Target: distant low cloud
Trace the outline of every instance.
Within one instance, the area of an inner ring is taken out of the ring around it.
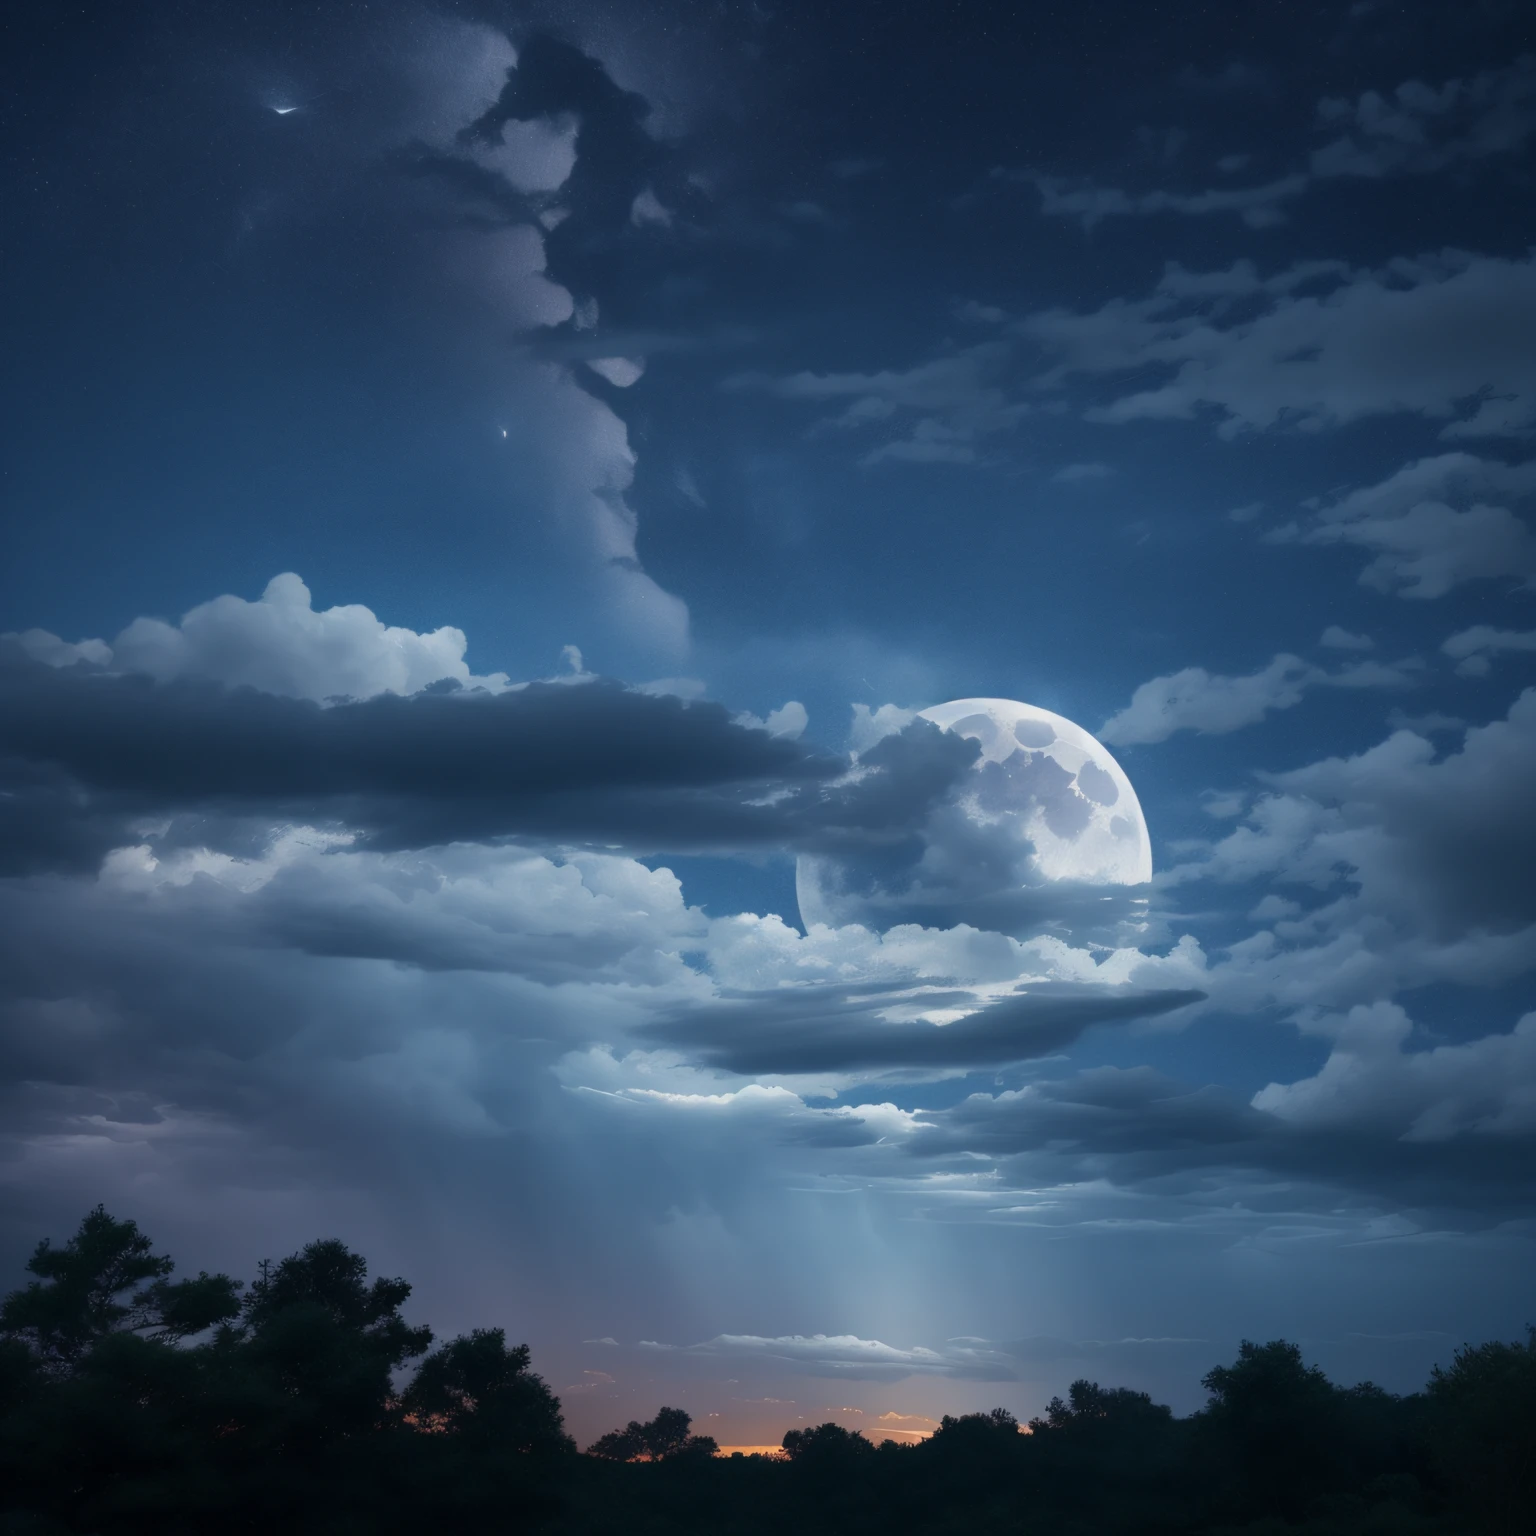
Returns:
[[[807,1374],[859,1380],[898,1380],[917,1375],[980,1381],[1009,1381],[1018,1375],[1008,1358],[983,1340],[952,1340],[939,1350],[921,1346],[902,1348],[854,1335],[791,1335],[771,1337],[752,1335],[722,1334],[704,1342],[682,1347],[649,1342],[641,1344],[641,1349],[674,1350],[741,1363],[760,1362],[792,1367]]]

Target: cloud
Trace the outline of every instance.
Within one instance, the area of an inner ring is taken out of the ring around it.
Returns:
[[[649,225],[670,228],[673,222],[673,213],[660,202],[652,188],[646,186],[636,196],[631,204],[630,221],[639,229]]]
[[[1081,414],[1094,423],[1211,419],[1222,436],[1280,428],[1315,432],[1378,416],[1414,414],[1438,425],[1442,438],[1527,437],[1536,424],[1536,258],[1515,259],[1448,250],[1363,271],[1335,261],[1304,261],[1262,277],[1250,261],[1206,273],[1169,265],[1149,298],[1113,300],[1092,312],[1045,309],[1007,323],[1006,334],[902,371],[735,375],[726,387],[758,390],[801,402],[847,402],[819,429],[884,433],[862,461],[976,462],[1028,414],[1083,379],[1104,379]],[[1415,564],[1415,543],[1479,545],[1468,557],[1474,572],[1513,561],[1523,570],[1530,557],[1519,525],[1502,513],[1475,511],[1448,525],[1422,512],[1396,530],[1331,525],[1307,536],[1314,542],[1407,538],[1406,548],[1385,544],[1368,580],[1427,592],[1444,557],[1430,552],[1425,570]],[[1024,349],[1042,355],[1048,366],[1027,376]],[[1117,375],[1141,385],[1116,395]]]
[[[1139,685],[1129,705],[1105,721],[1096,734],[1108,745],[1161,742],[1182,729],[1222,735],[1263,719],[1270,711],[1288,709],[1299,703],[1316,668],[1296,657],[1282,652],[1256,674],[1237,677],[1223,676],[1195,666]]]
[[[1341,177],[1376,179],[1393,176],[1434,174],[1455,165],[1520,151],[1536,130],[1536,55],[1523,55],[1509,66],[1432,87],[1417,80],[1403,81],[1389,97],[1370,89],[1353,100],[1327,97],[1318,103],[1317,127],[1336,136],[1310,153],[1306,168],[1252,186],[1176,192],[1160,189],[1134,193],[1084,180],[1005,170],[994,171],[994,179],[1032,183],[1040,193],[1042,215],[1075,218],[1089,231],[1106,218],[1147,216],[1166,213],[1194,216],[1236,213],[1249,228],[1262,229],[1285,222],[1284,204],[1301,196],[1318,182]],[[1243,168],[1250,156],[1231,154],[1217,164],[1227,174]]]
[[[493,102],[484,101],[485,73],[477,70],[473,102],[463,85],[442,88],[467,116],[442,124],[398,159],[435,196],[429,240],[440,267],[476,312],[460,318],[459,333],[499,339],[507,326],[592,328],[613,251],[638,234],[630,219],[637,197],[653,183],[665,187],[674,155],[647,132],[648,102],[615,84],[602,63],[564,41],[536,31],[524,38]],[[580,386],[573,368],[522,351],[509,359],[497,339],[484,363],[497,388],[515,442],[520,494],[537,507],[572,565],[577,600],[587,611],[587,631],[644,648],[654,661],[675,663],[690,647],[687,604],[655,583],[638,557],[638,517],[627,498],[636,462],[625,425],[607,404]],[[639,379],[643,359],[605,352],[582,361],[609,383],[624,389]]]
[[[631,1108],[640,1107],[665,1116],[668,1140],[701,1156],[717,1155],[721,1145],[742,1145],[748,1140],[813,1149],[852,1149],[899,1141],[923,1129],[910,1113],[888,1103],[811,1107],[794,1091],[782,1086],[751,1083],[735,1089],[720,1089],[718,1082],[708,1084],[717,1091],[697,1092],[629,1085],[613,1098]],[[562,1076],[578,1076],[590,1070],[598,1053],[590,1052],[571,1065],[563,1064]],[[707,1074],[674,1067],[674,1075],[703,1076]],[[619,1065],[621,1071],[630,1068],[632,1056]],[[590,1084],[575,1082],[576,1089],[591,1088]]]
[[[1457,672],[1465,676],[1484,676],[1490,669],[1490,658],[1499,654],[1536,652],[1536,631],[1499,630],[1487,625],[1476,625],[1450,636],[1441,647],[1443,653],[1458,660]]]
[[[976,1381],[1008,1381],[1017,1375],[1009,1362],[983,1340],[965,1339],[950,1340],[940,1351],[921,1346],[902,1348],[854,1335],[789,1335],[773,1337],[739,1334],[723,1334],[691,1346],[669,1346],[648,1341],[639,1347],[657,1350],[680,1349],[690,1354],[727,1359],[734,1364],[759,1362],[781,1366],[789,1365],[804,1374],[876,1381],[900,1380],[916,1375]]]
[[[898,1002],[929,1012],[974,1006],[977,999],[963,990],[932,990],[898,998],[889,987],[824,982],[812,987],[723,996],[720,1002],[641,1027],[639,1034],[656,1042],[684,1048],[710,1066],[741,1074],[866,1073],[908,1069],[926,1071],[995,1066],[1047,1055],[1070,1043],[1092,1025],[1159,1016],[1203,999],[1202,991],[1045,983],[987,1003],[949,1023],[888,1017]]]
[[[727,1211],[746,1250],[807,1260],[817,1227],[775,1203],[778,1186],[856,1174],[862,1211],[875,1209],[872,1181],[886,1179],[904,1211],[943,1206],[932,1218],[1049,1225],[1074,1234],[1172,1228],[1249,1233],[1273,1219],[1252,1205],[1257,1178],[1285,1181],[1284,1210],[1312,1212],[1342,1242],[1365,1218],[1338,1205],[1377,1190],[1491,1212],[1514,1199],[1522,1145],[1512,1131],[1488,1178],[1474,1131],[1400,1150],[1370,1130],[1302,1126],[1206,1087],[1103,1074],[923,1112],[889,1104],[821,1105],[745,1071],[769,1068],[867,1080],[884,1072],[930,1078],[1038,1050],[1048,1034],[1160,1010],[1207,989],[1197,948],[1160,958],[966,930],[818,930],[802,935],[773,918],[704,919],[670,874],[606,852],[554,857],[493,845],[390,852],[346,842],[345,831],[292,829],[241,854],[212,849],[186,829],[126,844],[93,877],[0,880],[0,930],[11,991],[0,1007],[0,1084],[11,1151],[32,1182],[105,1194],[142,1190],[271,1186],[291,1203],[303,1192],[375,1188],[379,1167],[448,1168],[464,1209],[513,1208],[520,1232],[561,1232],[563,1253],[619,1253],[643,1280],[658,1230],[690,1243]],[[783,1343],[769,1333],[712,1338],[697,1357],[859,1379],[1019,1370],[1032,1348],[959,1339],[922,1354],[859,1338],[820,1348]],[[596,1285],[553,1260],[537,1282],[557,1315],[580,1292],[572,1336],[627,1336],[608,1310],[591,1314]],[[736,746],[800,753],[803,749],[717,721]],[[47,681],[122,683],[121,679],[33,667]],[[572,698],[612,685],[540,685]],[[540,690],[479,697],[494,708]],[[638,735],[671,717],[642,715]],[[1035,1176],[1079,1182],[1043,1190]]]
[[[520,121],[510,120],[501,125],[499,140],[486,139],[470,144],[471,153],[479,163],[501,174],[522,194],[556,193],[566,184],[576,164],[579,121],[573,114],[563,113]],[[481,110],[490,109],[490,102],[484,102]]]
[[[722,706],[630,690],[611,682],[537,683],[499,693],[433,688],[405,697],[390,693],[329,706],[191,678],[152,679],[38,665],[16,651],[0,659],[0,736],[9,754],[9,792],[0,809],[25,849],[50,831],[65,848],[76,833],[124,841],[125,818],[171,813],[337,821],[393,847],[522,834],[566,838],[678,837],[693,847],[715,840],[778,841],[795,823],[806,837],[876,834],[887,818],[917,815],[935,791],[934,771],[901,746],[888,754],[887,771],[839,790],[811,790],[842,772],[842,762],[778,736],[736,725]],[[763,801],[770,788],[788,797]]]
[[[1223,436],[1283,426],[1314,431],[1374,416],[1408,413],[1443,423],[1441,436],[1527,436],[1536,420],[1536,258],[1510,259],[1447,251],[1413,260],[1397,259],[1381,271],[1350,271],[1335,263],[1301,263],[1264,280],[1244,261],[1222,273],[1192,274],[1171,266],[1148,300],[1116,300],[1087,315],[1048,309],[1017,322],[1018,332],[1059,360],[1038,382],[1045,388],[1059,388],[1075,376],[1158,371],[1160,380],[1084,412],[1087,419],[1113,424],[1139,420],[1190,420],[1210,412]]]
[[[1123,778],[1118,789],[1104,782],[1119,771],[1087,764],[1075,772],[1044,752],[1023,751],[1007,761],[981,762],[980,744],[993,729],[989,724],[943,733],[962,746],[910,735],[922,722],[893,706],[855,706],[853,736],[862,746],[853,774],[881,765],[893,749],[915,765],[917,753],[932,754],[930,771],[946,780],[907,837],[815,848],[802,844],[796,867],[796,891],[801,919],[811,927],[861,925],[880,930],[910,923],[934,928],[964,925],[1018,935],[1049,930],[1114,945],[1146,917],[1146,892],[1138,883],[1151,857],[1133,858],[1142,836],[1139,806],[1118,798],[1134,792]],[[963,753],[967,771],[954,771]]]
[[[450,847],[431,852],[382,854],[353,849],[344,835],[291,826],[243,858],[198,845],[168,846],[160,839],[121,847],[108,854],[94,880],[83,886],[49,877],[12,891],[9,901],[30,900],[39,911],[26,925],[35,929],[45,917],[68,923],[90,914],[106,927],[143,934],[155,925],[174,927],[180,944],[212,953],[234,949],[267,950],[334,960],[387,962],[429,972],[519,976],[550,986],[569,983],[673,984],[686,974],[675,953],[701,944],[708,930],[703,914],[685,904],[673,873],[610,855],[585,854],[555,859],[514,848]]]
[[[520,223],[500,228],[451,230],[437,236],[434,245],[444,278],[490,321],[525,331],[555,326],[572,318],[573,304],[569,291],[546,277],[546,250],[542,231],[531,224]]]
[[[645,570],[638,553],[639,518],[627,499],[637,462],[624,423],[608,405],[577,386],[568,368],[542,363],[536,392],[545,408],[558,406],[565,423],[557,442],[541,446],[524,435],[523,472],[556,454],[543,473],[547,509],[553,525],[575,540],[587,573],[588,628],[617,633],[632,653],[637,646],[654,657],[673,662],[689,653],[689,613],[685,601],[664,590]]]
[[[1053,480],[1062,483],[1075,483],[1102,479],[1112,476],[1115,472],[1111,466],[1098,462],[1086,462],[1066,465],[1052,476]]]
[[[645,372],[645,358],[611,357],[587,358],[586,365],[609,383],[618,388],[628,388],[638,381]]]
[[[72,644],[45,630],[35,628],[20,632],[7,632],[0,635],[0,641],[13,641],[30,657],[47,665],[60,667],[71,666],[82,662],[95,666],[107,666],[112,660],[112,648],[99,639],[86,639]]]
[[[1360,575],[1362,585],[1408,598],[1433,599],[1473,580],[1512,579],[1527,587],[1536,584],[1536,537],[1522,518],[1484,498],[1528,502],[1536,492],[1536,461],[1511,465],[1459,451],[1415,460],[1377,484],[1352,491],[1321,510],[1311,526],[1302,531],[1293,525],[1268,534],[1269,542],[1302,542],[1313,545],[1348,544],[1374,552],[1374,557]]]
[[[389,692],[328,705],[185,676],[166,680],[38,663],[15,641],[0,647],[0,737],[9,752],[0,814],[15,837],[6,851],[24,867],[92,865],[110,847],[135,840],[130,828],[145,817],[201,816],[205,830],[252,819],[337,823],[384,848],[514,836],[685,850],[780,846],[837,854],[908,844],[966,773],[976,745],[919,720],[875,744],[857,765],[796,742],[802,711],[792,703],[774,714],[772,732],[739,723],[720,705],[590,678],[529,684],[497,691],[461,688],[451,676],[407,697]],[[260,674],[261,660],[245,657],[242,672]]]
[[[454,631],[394,630],[364,610],[274,599],[203,607],[133,647],[24,637],[34,659],[0,682],[7,848],[56,837],[37,874],[0,880],[0,1067],[8,1241],[47,1204],[47,1232],[101,1197],[169,1242],[227,1243],[233,1268],[328,1231],[418,1279],[433,1319],[532,1327],[539,1359],[563,1336],[748,1339],[846,1375],[883,1339],[929,1338],[933,1349],[882,1356],[881,1371],[991,1369],[1060,1349],[1097,1363],[1093,1342],[933,1343],[1019,1305],[1010,1277],[956,1285],[955,1253],[920,1223],[968,1179],[978,1220],[1024,1224],[1053,1199],[1060,1230],[1039,1237],[1036,1295],[1048,1316],[1057,1255],[1070,1243],[1197,1209],[1203,1232],[1273,1219],[1343,1231],[1376,1162],[1407,1158],[1452,1201],[1516,1204],[1531,1170],[1509,1134],[1486,1181],[1475,1112],[1442,1143],[1390,1144],[1401,1117],[1314,1128],[1182,1084],[1116,1099],[1109,1083],[1052,1087],[1029,1106],[1052,1134],[1021,1153],[996,1121],[944,1119],[954,1086],[884,1104],[824,1104],[720,1065],[729,1051],[860,1062],[821,1075],[937,1077],[989,1066],[1102,1018],[1104,1006],[1150,1011],[1219,986],[1240,1030],[1257,1010],[1469,973],[1520,929],[1440,912],[1442,939],[1399,906],[1369,842],[1385,823],[1389,764],[1337,802],[1318,787],[1262,785],[1253,884],[1295,893],[1284,908],[1244,888],[1229,905],[1261,913],[1273,949],[1147,954],[952,927],[797,930],[769,914],[710,919],[673,875],[622,856],[626,847],[876,848],[898,861],[969,767],[957,750],[888,706],[858,721],[861,763],[797,743],[805,715],[754,691],[763,729],[711,704],[691,711],[603,681],[514,688]],[[651,346],[601,328],[635,312],[612,275],[695,235],[695,212],[640,104],[588,59],[527,48],[510,111],[458,151],[463,181],[434,183],[422,264],[453,273],[477,339],[461,380],[489,392],[477,432],[507,423],[508,515],[527,505],[563,540],[586,606],[683,648],[687,615],[641,571],[630,490],[634,445],[580,356],[534,362],[508,329],[583,325],[593,358],[635,358]],[[1028,391],[1018,339],[1002,332],[1007,352],[923,396],[909,369],[849,375],[858,390],[781,407],[832,416],[874,399],[855,454],[962,462],[998,452]],[[1520,831],[1512,768],[1440,786]],[[1220,335],[1306,286],[1200,297],[1186,290]],[[1218,1303],[1238,1254],[1185,1270],[1176,1308]],[[1158,1299],[1157,1280],[1119,1254],[1089,1271]],[[1093,892],[1034,890],[1035,919],[1057,921]],[[1046,1190],[1015,1174],[1026,1155],[1079,1182]],[[485,81],[478,65],[456,83],[448,137]],[[637,229],[632,211],[647,188],[674,222]],[[946,1308],[943,1327],[913,1332],[894,1315]],[[786,1345],[807,1323],[832,1328],[833,1347]],[[579,605],[562,633],[603,656]],[[357,220],[387,261],[394,224]],[[1223,1178],[1228,1161],[1280,1172],[1273,1180]],[[1242,862],[1236,844],[1209,862],[1213,881]],[[950,847],[991,871],[983,839]],[[695,1029],[670,1046],[646,1028]],[[689,670],[648,659],[641,677]],[[1028,1077],[1064,1070],[1032,1054]],[[512,220],[497,236],[463,225]],[[1512,1100],[1519,1063],[1501,1057]]]
[[[1536,968],[1536,904],[1527,872],[1536,856],[1536,816],[1528,789],[1530,763],[1536,750],[1536,690],[1525,691],[1502,720],[1466,729],[1458,745],[1441,756],[1427,737],[1402,728],[1359,755],[1323,760],[1285,773],[1260,775],[1268,787],[1233,830],[1162,877],[1170,887],[1201,879],[1297,897],[1298,911],[1275,907],[1262,918],[1269,926],[1232,945],[1201,980],[1218,1009],[1342,1010],[1391,998],[1407,988],[1442,983],[1478,988],[1498,987]]]
[[[1397,688],[1413,685],[1416,667],[1408,661],[1392,666],[1364,660],[1331,674],[1289,653],[1280,653],[1256,673],[1239,676],[1215,675],[1200,667],[1192,667],[1139,684],[1127,706],[1104,722],[1097,735],[1109,745],[1158,743],[1185,729],[1211,735],[1226,734],[1266,718],[1271,713],[1295,707],[1312,687]],[[1329,628],[1321,642],[1340,649],[1343,631]],[[1360,637],[1346,636],[1343,648],[1360,648]]]
[[[1479,504],[1459,513],[1443,503],[1421,503],[1397,518],[1326,524],[1307,531],[1302,540],[1310,544],[1348,543],[1376,552],[1360,574],[1360,584],[1407,598],[1434,599],[1471,580],[1515,577],[1526,588],[1536,583],[1536,535],[1507,509]],[[1276,533],[1271,542],[1289,542],[1285,535]]]
[[[1373,649],[1375,642],[1368,636],[1355,634],[1337,625],[1328,625],[1319,638],[1319,644],[1326,648],[1347,651],[1363,651]]]
[[[1466,1043],[1413,1051],[1406,1049],[1414,1026],[1406,1013],[1396,1002],[1354,1006],[1343,1016],[1312,1017],[1307,1022],[1308,1032],[1329,1037],[1335,1042],[1327,1060],[1315,1075],[1289,1084],[1272,1083],[1254,1096],[1253,1105],[1292,1125],[1310,1128],[1369,1128],[1378,1135],[1411,1143],[1444,1142],[1456,1137],[1510,1138],[1536,1136],[1536,1013],[1526,1014],[1508,1034],[1491,1035]]]
[[[1294,1099],[1272,1084],[1246,1103],[1222,1088],[1180,1082],[1147,1067],[1098,1067],[1012,1091],[973,1094],[951,1108],[923,1112],[933,1131],[912,1144],[931,1159],[944,1147],[998,1158],[1014,1185],[977,1186],[952,1219],[983,1219],[1059,1231],[1097,1227],[1106,1233],[1189,1228],[1232,1239],[1294,1226],[1311,1241],[1412,1237],[1430,1211],[1441,1220],[1482,1210],[1499,1214],[1523,1208],[1519,1191],[1536,1164],[1529,1105],[1536,1078],[1530,1053],[1531,1029],[1524,1022],[1513,1036],[1493,1036],[1469,1046],[1404,1055],[1398,1064],[1411,1089],[1394,1076],[1361,1072],[1355,1098],[1346,1091],[1333,1101],[1317,1079],[1303,1080]],[[1401,1133],[1432,1103],[1434,1134],[1410,1137]],[[1379,1201],[1416,1213],[1382,1221]],[[1495,1088],[1492,1076],[1500,1062],[1516,1070],[1508,1082]],[[1329,1188],[1357,1205],[1328,1209]],[[1342,1085],[1348,1069],[1321,1075]]]
[[[516,69],[510,73],[497,101],[460,132],[458,141],[472,152],[483,154],[500,142],[510,125],[570,120],[575,123],[574,162],[562,187],[562,203],[572,211],[553,244],[553,249],[609,238],[629,225],[635,200],[648,192],[651,203],[658,202],[653,188],[664,175],[670,157],[666,148],[646,130],[650,107],[644,98],[617,85],[603,64],[570,43],[544,32],[534,32],[521,43]]]
[[[1074,217],[1089,231],[1107,217],[1138,216],[1169,212],[1193,216],[1236,212],[1250,228],[1266,228],[1285,221],[1282,204],[1300,195],[1309,185],[1309,177],[1297,172],[1254,187],[1206,189],[1196,193],[1174,193],[1158,190],[1133,195],[1118,189],[1038,174],[1010,176],[1034,183],[1040,194],[1042,215]]]
[[[1340,135],[1311,155],[1312,173],[1319,177],[1347,176],[1375,179],[1391,175],[1432,174],[1452,165],[1519,151],[1536,131],[1536,55],[1522,55],[1510,65],[1433,87],[1414,79],[1403,82],[1388,96],[1371,89],[1354,98],[1325,98],[1318,104],[1318,127]]]
[[[1146,1067],[1102,1067],[996,1094],[973,1093],[951,1109],[925,1112],[923,1118],[935,1127],[935,1140],[950,1146],[1003,1155],[1045,1150],[1057,1144],[1079,1153],[1151,1154],[1179,1150],[1187,1157],[1197,1147],[1205,1160],[1257,1139],[1262,1133],[1262,1116],[1217,1088],[1192,1088]]]
[[[1395,893],[1394,903],[1417,907],[1438,926],[1481,924],[1497,931],[1536,921],[1536,901],[1519,870],[1536,852],[1536,810],[1518,788],[1536,745],[1536,690],[1525,690],[1510,707],[1507,718],[1467,730],[1460,749],[1438,759],[1426,739],[1401,730],[1376,747],[1353,757],[1331,758],[1270,778],[1276,791],[1343,813],[1333,856],[1347,857],[1363,890],[1382,900]]]
[[[779,378],[758,374],[741,374],[725,381],[727,389],[764,391],[786,400],[820,403],[847,402],[838,415],[822,419],[821,430],[884,432],[888,439],[867,452],[862,461],[866,466],[888,461],[974,463],[985,440],[1012,431],[1032,406],[1009,396],[1006,376],[1011,370],[1011,347],[991,340],[903,371],[817,373],[803,372]]]
[[[17,637],[28,654],[57,667],[80,660],[158,679],[200,678],[288,697],[319,701],[331,697],[371,698],[383,693],[410,694],[442,681],[499,692],[509,684],[505,673],[475,676],[464,660],[467,642],[464,632],[448,625],[426,634],[383,624],[362,604],[313,610],[310,591],[299,576],[286,572],[273,578],[255,603],[228,594],[192,608],[176,626],[152,618],[136,618],[109,646],[96,639],[70,646],[39,630]]]
[[[804,732],[809,722],[807,712],[802,704],[791,699],[778,709],[773,711],[764,719],[747,712],[741,712],[735,718],[737,723],[747,728],[764,730],[770,735],[798,739]]]
[[[861,754],[886,736],[897,733],[917,718],[918,712],[887,703],[873,710],[865,704],[853,704],[849,741],[851,749]]]

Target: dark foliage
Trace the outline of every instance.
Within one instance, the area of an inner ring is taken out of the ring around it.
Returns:
[[[620,1462],[647,1461],[653,1462],[714,1456],[718,1448],[711,1437],[691,1435],[691,1418],[684,1410],[663,1406],[650,1422],[631,1421],[623,1430],[614,1431],[602,1437],[589,1448],[588,1454],[602,1459]]]
[[[500,1329],[480,1329],[440,1345],[401,1315],[411,1289],[404,1280],[368,1277],[366,1261],[337,1241],[320,1241],[263,1270],[249,1290],[223,1274],[172,1281],[173,1266],[136,1227],[97,1208],[63,1246],[40,1243],[28,1265],[33,1280],[0,1302],[0,1536],[197,1536],[246,1531],[392,1536],[409,1532],[696,1533],[1038,1533],[1042,1536],[1226,1536],[1453,1536],[1525,1532],[1536,1497],[1536,1339],[1466,1348],[1418,1394],[1401,1399],[1369,1384],[1338,1388],[1286,1341],[1241,1344],[1236,1360],[1206,1374],[1207,1408],[1182,1421],[1142,1393],[1080,1380],[1024,1428],[1003,1408],[946,1418],[921,1446],[877,1445],[833,1422],[787,1432],[781,1457],[723,1457],[677,1407],[605,1435],[581,1456],[565,1432],[558,1401]]]

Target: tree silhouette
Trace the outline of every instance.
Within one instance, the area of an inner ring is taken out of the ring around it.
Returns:
[[[1212,1397],[1202,1417],[1209,1443],[1234,1483],[1237,1499],[1254,1509],[1297,1520],[1320,1495],[1338,1484],[1348,1451],[1341,1439],[1341,1396],[1319,1368],[1306,1366],[1298,1346],[1280,1339],[1261,1345],[1243,1340],[1235,1363],[1210,1370],[1201,1382]]]
[[[295,1462],[310,1458],[331,1444],[396,1422],[402,1416],[392,1374],[409,1360],[427,1353],[432,1337],[430,1328],[410,1326],[399,1312],[412,1287],[401,1279],[378,1278],[368,1284],[366,1260],[335,1239],[315,1242],[264,1271],[248,1292],[243,1312],[244,1368],[247,1379],[279,1406],[267,1419],[267,1432],[278,1436]]]
[[[588,1454],[604,1459],[625,1462],[674,1460],[680,1457],[713,1457],[719,1448],[712,1437],[691,1435],[691,1417],[684,1410],[663,1406],[651,1421],[644,1423],[632,1420],[626,1427],[603,1436],[588,1449]]]
[[[1105,1429],[1132,1429],[1164,1424],[1172,1420],[1172,1409],[1154,1402],[1148,1394],[1123,1388],[1106,1389],[1094,1382],[1080,1379],[1070,1384],[1067,1401],[1055,1396],[1050,1400],[1045,1414],[1030,1421],[1030,1430],[1035,1433],[1046,1431],[1068,1431],[1081,1432]]]
[[[176,1267],[169,1257],[153,1255],[151,1240],[131,1221],[116,1221],[99,1205],[83,1219],[76,1233],[59,1248],[42,1239],[26,1266],[38,1278],[0,1302],[0,1332],[26,1349],[35,1368],[48,1375],[68,1372],[102,1339],[113,1332],[144,1332],[167,1340],[192,1336],[239,1315],[238,1284],[227,1276],[202,1273],[195,1279],[172,1283],[167,1278]]]
[[[508,1350],[503,1329],[477,1329],[445,1344],[427,1356],[403,1396],[404,1407],[417,1423],[461,1437],[464,1441],[485,1449],[516,1453],[561,1452],[574,1448],[564,1430],[559,1403],[540,1377],[529,1370],[530,1352],[525,1344]]]
[[[1524,1343],[1492,1343],[1459,1349],[1450,1368],[1434,1367],[1427,1392],[1433,1409],[1437,1463],[1484,1515],[1493,1530],[1512,1533],[1527,1527],[1536,1497],[1536,1329],[1532,1327]]]
[[[259,1333],[285,1314],[307,1309],[325,1313],[336,1326],[366,1339],[392,1367],[426,1352],[433,1338],[429,1327],[410,1327],[398,1311],[411,1294],[411,1286],[402,1279],[376,1278],[371,1287],[366,1284],[367,1261],[335,1239],[314,1242],[272,1267],[265,1267],[262,1276],[250,1289],[244,1308],[245,1323]]]
[[[861,1434],[829,1420],[817,1426],[787,1431],[782,1440],[782,1449],[790,1461],[806,1465],[842,1469],[850,1459],[855,1460],[874,1451],[874,1446]]]
[[[1529,1528],[1536,1487],[1536,1339],[1463,1348],[1420,1397],[1400,1399],[1369,1384],[1338,1388],[1286,1341],[1243,1342],[1235,1360],[1207,1373],[1208,1406],[1182,1421],[1143,1393],[1079,1379],[1021,1432],[1007,1409],[945,1417],[926,1443],[878,1447],[834,1421],[787,1432],[783,1458],[722,1459],[675,1406],[602,1437],[585,1457],[575,1455],[555,1396],[501,1329],[479,1328],[432,1348],[431,1331],[406,1320],[407,1282],[369,1276],[366,1260],[335,1239],[316,1242],[262,1270],[247,1293],[227,1276],[202,1274],[179,1283],[144,1233],[96,1208],[65,1243],[37,1246],[25,1285],[0,1301],[0,1536],[213,1536],[280,1529],[287,1536],[418,1536],[426,1530],[592,1536],[614,1531],[867,1536],[910,1530],[985,1536],[1056,1530],[1074,1536],[1208,1536],[1296,1528],[1299,1536],[1512,1536]]]

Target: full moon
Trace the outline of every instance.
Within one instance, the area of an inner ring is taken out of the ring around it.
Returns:
[[[981,751],[971,771],[923,828],[921,852],[901,870],[860,867],[808,854],[797,860],[797,895],[804,923],[818,924],[968,921],[990,926],[986,914],[995,913],[998,927],[1047,922],[1052,911],[1081,916],[1102,908],[1104,889],[1143,886],[1152,876],[1151,844],[1140,802],[1126,774],[1106,748],[1080,726],[1045,709],[1012,700],[969,697],[922,710],[920,718],[978,743]]]
[[[996,828],[999,836],[1027,840],[1034,845],[1036,865],[1046,879],[1108,884],[1143,884],[1153,875],[1150,839],[1141,806],[1129,779],[1109,752],[1089,733],[1064,717],[1026,703],[973,697],[922,710],[921,716],[949,731],[978,741],[982,750],[975,768],[980,780],[961,800],[976,822]],[[986,766],[1000,764],[1001,775],[986,774]]]

